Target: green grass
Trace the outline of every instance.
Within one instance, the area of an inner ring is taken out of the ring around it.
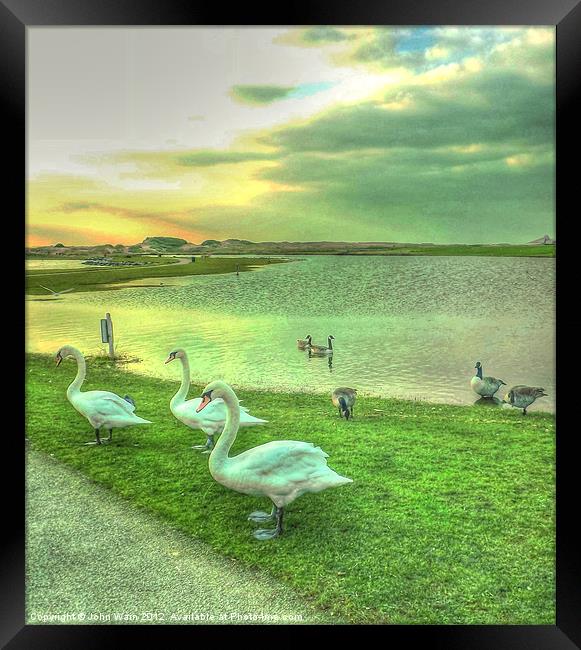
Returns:
[[[196,262],[191,262],[184,264],[178,264],[166,258],[163,262],[141,267],[114,267],[108,268],[87,266],[87,269],[29,270],[26,274],[26,295],[46,295],[47,291],[39,285],[43,284],[55,291],[64,290],[73,287],[75,292],[106,290],[115,288],[108,285],[129,282],[133,280],[145,278],[159,278],[235,272],[238,266],[240,272],[251,271],[252,267],[281,262],[285,260],[262,258],[239,258],[235,259],[217,258],[196,258]],[[154,258],[159,260],[164,258]]]
[[[327,395],[273,393],[241,390],[237,393],[252,413],[270,420],[268,425],[241,430],[231,454],[274,439],[292,439],[313,442],[330,454],[329,465],[355,483],[312,495],[303,495],[287,509],[285,534],[276,540],[258,543],[250,534],[257,525],[245,520],[251,510],[268,508],[267,501],[238,494],[216,483],[208,473],[207,458],[189,448],[204,441],[203,433],[191,431],[172,417],[167,404],[179,385],[179,367],[174,382],[144,377],[89,358],[86,389],[105,389],[134,396],[138,413],[155,424],[116,431],[112,445],[84,446],[93,436],[90,426],[66,401],[65,390],[77,371],[71,359],[55,369],[53,356],[31,355],[27,357],[27,434],[32,448],[47,452],[134,503],[211,545],[217,552],[270,572],[288,583],[312,603],[354,623],[431,624],[555,624],[554,556],[555,424],[553,415],[534,411],[524,418],[517,410],[475,406],[463,407],[359,396],[353,421],[340,420]],[[192,386],[191,396],[199,396],[202,386]]]
[[[353,254],[378,255],[400,255],[423,256],[478,256],[501,257],[555,257],[555,245],[545,245],[444,245],[420,247],[406,246],[384,249],[376,252],[372,250]]]

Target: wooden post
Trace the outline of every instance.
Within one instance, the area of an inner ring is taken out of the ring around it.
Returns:
[[[109,353],[109,357],[113,360],[115,359],[114,344],[113,326],[111,317],[110,313],[106,313],[107,329],[108,337]]]

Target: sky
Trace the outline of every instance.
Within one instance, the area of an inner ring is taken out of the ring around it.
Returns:
[[[453,243],[519,243],[554,234],[555,108],[555,27],[318,27],[28,28],[27,197],[27,245],[135,244],[148,236],[175,236],[197,244],[206,239],[240,238],[255,241],[383,241]]]

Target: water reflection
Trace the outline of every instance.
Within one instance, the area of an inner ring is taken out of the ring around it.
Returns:
[[[503,405],[503,401],[497,397],[488,398],[482,397],[474,401],[474,405],[484,407],[497,407]]]
[[[89,355],[103,350],[98,322],[109,311],[113,317],[118,353],[144,359],[131,370],[171,379],[163,362],[168,348],[179,346],[189,351],[194,381],[202,383],[218,377],[239,387],[326,392],[338,384],[353,385],[370,394],[472,405],[475,396],[470,387],[474,359],[481,359],[509,384],[542,385],[552,395],[534,407],[538,410],[554,410],[554,260],[522,258],[369,258],[321,256],[267,267],[258,272],[223,275],[171,278],[171,283],[148,279],[131,282],[133,286],[113,291],[67,294],[66,300],[34,299],[27,301],[27,347],[32,351],[53,352],[64,343],[71,343]],[[332,331],[338,340],[332,355],[304,359],[297,352],[297,340],[311,331],[319,344],[323,333]],[[518,290],[507,297],[494,283],[478,281],[482,277],[519,277]],[[350,301],[344,301],[328,280],[338,274],[351,289]]]

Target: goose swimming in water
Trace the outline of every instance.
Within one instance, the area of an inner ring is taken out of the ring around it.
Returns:
[[[193,449],[199,449],[208,454],[214,445],[214,435],[221,433],[225,425],[227,412],[223,400],[216,400],[201,415],[196,411],[201,402],[201,398],[186,400],[190,385],[190,368],[187,353],[182,349],[176,349],[169,354],[166,364],[180,358],[182,365],[182,381],[179,389],[170,402],[170,409],[173,415],[181,422],[194,429],[201,429],[207,436],[206,445],[195,445]],[[245,407],[240,406],[240,426],[252,426],[268,422],[250,415]]]
[[[499,389],[501,385],[506,385],[504,381],[491,376],[483,377],[483,368],[481,362],[479,361],[475,364],[476,373],[471,380],[471,386],[474,392],[483,397],[488,398],[492,398]]]
[[[540,397],[547,396],[544,389],[539,387],[532,387],[524,385],[518,385],[511,388],[508,392],[503,401],[511,406],[523,409],[523,415],[527,415],[527,408]]]
[[[307,347],[311,345],[312,338],[311,335],[307,335],[304,339],[297,339],[297,346],[299,350],[303,350]]]
[[[320,356],[333,354],[333,346],[332,342],[335,337],[329,334],[328,339],[328,343],[327,347],[310,344],[307,348],[310,355],[315,355]]]
[[[67,398],[74,408],[86,418],[94,428],[96,441],[88,444],[101,444],[100,429],[105,428],[109,430],[109,437],[104,440],[112,441],[112,428],[121,428],[132,425],[152,423],[134,414],[135,408],[135,401],[128,395],[123,398],[111,392],[105,391],[91,391],[81,392],[81,388],[86,376],[86,362],[81,352],[73,346],[65,345],[59,349],[56,355],[56,365],[59,366],[63,359],[69,356],[73,356],[77,363],[77,375],[67,390]]]
[[[222,381],[214,381],[204,389],[198,411],[202,411],[216,399],[222,399],[226,405],[227,417],[224,429],[209,457],[209,470],[212,477],[219,483],[230,489],[247,495],[268,497],[273,503],[272,513],[257,511],[250,514],[248,519],[257,522],[275,521],[275,528],[256,530],[253,534],[256,539],[265,540],[279,536],[283,531],[283,512],[285,507],[306,492],[319,492],[328,488],[351,483],[351,479],[339,475],[327,465],[327,454],[320,448],[311,443],[283,440],[274,441],[252,448],[233,457],[228,455],[237,435],[240,415],[237,398],[232,388]]]
[[[339,410],[340,417],[346,416],[345,417],[348,421],[350,417],[353,418],[353,406],[355,402],[357,394],[357,390],[352,388],[345,387],[341,387],[334,390],[332,394],[332,402]]]

